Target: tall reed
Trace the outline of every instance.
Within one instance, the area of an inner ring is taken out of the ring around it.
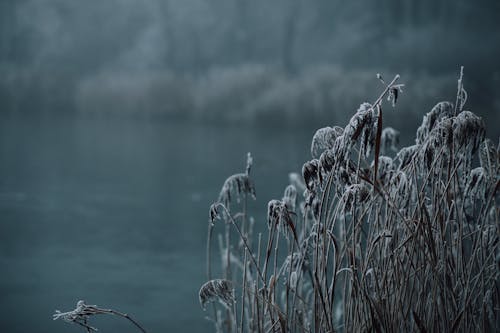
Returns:
[[[251,157],[244,173],[230,177],[224,185],[219,198],[210,209],[207,263],[207,280],[212,281],[210,250],[213,230],[225,231],[219,239],[224,279],[230,281],[237,291],[229,304],[226,297],[210,297],[221,302],[213,304],[211,318],[217,332],[374,332],[427,331],[454,332],[491,331],[500,326],[499,297],[500,146],[485,138],[485,125],[482,119],[464,108],[467,96],[464,88],[462,67],[455,104],[441,101],[425,115],[416,135],[415,145],[397,149],[399,132],[391,128],[383,128],[384,98],[395,105],[403,87],[397,75],[388,85],[378,76],[385,88],[374,103],[363,103],[345,127],[326,127],[318,130],[313,138],[311,148],[312,159],[303,165],[302,175],[290,174],[290,184],[285,190],[283,198],[269,201],[267,214],[268,234],[253,235],[253,221],[248,215],[246,201],[256,193],[250,175]],[[218,227],[218,218],[225,224]]]

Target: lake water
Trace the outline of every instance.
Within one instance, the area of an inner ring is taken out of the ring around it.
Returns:
[[[244,169],[247,151],[251,151],[254,157],[253,177],[257,187],[257,201],[250,205],[258,224],[266,224],[264,217],[268,199],[281,197],[290,171],[299,171],[304,161],[309,158],[309,147],[314,128],[295,130],[280,127],[268,128],[193,123],[186,121],[133,119],[116,117],[77,116],[37,117],[2,115],[0,122],[0,289],[0,332],[82,332],[83,328],[50,319],[55,309],[72,310],[80,298],[87,302],[129,313],[150,332],[213,331],[198,303],[198,291],[205,278],[205,245],[209,204],[217,198],[221,186],[226,177]],[[91,321],[102,332],[136,332],[135,328],[123,319],[102,316]]]

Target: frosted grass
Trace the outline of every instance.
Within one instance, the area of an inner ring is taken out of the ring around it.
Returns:
[[[232,310],[214,305],[210,318],[217,332],[230,332],[437,331],[464,332],[493,330],[500,325],[498,283],[500,192],[500,149],[485,137],[485,125],[482,119],[464,108],[467,97],[462,69],[455,103],[440,102],[426,114],[416,132],[415,146],[399,147],[399,132],[392,128],[383,128],[383,111],[385,99],[394,106],[403,95],[398,75],[388,84],[377,74],[385,89],[374,103],[363,103],[345,127],[329,126],[319,129],[314,135],[311,145],[312,159],[304,164],[301,176],[292,172],[282,199],[268,202],[268,233],[255,235],[245,201],[256,193],[246,186],[238,186],[238,200],[223,195],[211,208],[208,245],[213,232],[220,231],[220,250],[223,255],[221,277],[232,282],[236,293]],[[213,224],[214,217],[221,218],[226,228]],[[229,265],[230,255],[239,259],[240,265]],[[207,255],[207,266],[211,267],[211,257]],[[208,281],[213,273],[208,269]]]

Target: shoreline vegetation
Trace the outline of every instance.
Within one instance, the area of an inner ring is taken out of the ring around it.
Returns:
[[[254,233],[255,221],[248,210],[248,201],[255,197],[255,186],[251,174],[253,159],[249,152],[244,172],[231,176],[225,181],[217,201],[210,207],[207,238],[207,282],[200,288],[200,301],[216,332],[286,332],[439,331],[454,332],[491,331],[500,325],[498,284],[500,192],[500,142],[485,139],[485,123],[480,117],[464,109],[467,98],[461,69],[455,103],[439,102],[426,114],[417,130],[414,146],[398,148],[398,131],[384,126],[385,117],[398,102],[404,85],[400,84],[398,74],[389,84],[376,75],[385,88],[375,102],[362,104],[344,128],[338,126],[321,128],[314,135],[311,146],[312,159],[303,165],[302,175],[291,173],[283,198],[269,201],[267,215],[268,233]],[[218,243],[220,263],[213,269],[213,243]]]

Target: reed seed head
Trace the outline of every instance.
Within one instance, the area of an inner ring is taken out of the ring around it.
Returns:
[[[199,300],[201,305],[204,310],[207,302],[219,301],[220,302],[227,306],[231,306],[235,300],[233,287],[231,281],[223,279],[214,279],[209,281],[202,285],[199,292]]]

